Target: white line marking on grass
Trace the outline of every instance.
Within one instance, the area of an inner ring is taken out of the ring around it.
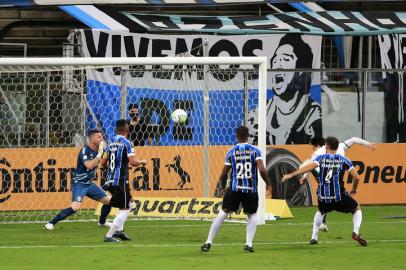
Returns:
[[[57,246],[0,246],[0,249],[11,249],[36,248],[40,249],[51,248],[124,248],[133,247],[138,248],[153,247],[196,247],[196,248],[200,247],[200,244],[180,244],[142,244],[126,245],[122,245],[118,243],[108,243],[101,245],[87,245]],[[263,242],[255,243],[256,246],[260,245],[264,246],[271,245],[298,245],[309,244],[309,241],[295,241],[291,242]],[[379,240],[368,240],[368,243],[406,243],[406,239],[381,239]],[[340,244],[355,243],[355,241],[346,240],[344,241],[322,241],[318,244]],[[242,243],[222,243],[214,244],[214,246],[241,246],[244,244]]]
[[[206,227],[209,225],[207,224],[165,224],[161,225],[128,225],[125,227],[141,228],[146,227],[150,228],[159,227]],[[313,225],[313,223],[311,222],[293,223],[279,223],[275,222],[277,223],[269,223],[259,226],[304,226]],[[406,221],[387,221],[389,222],[381,221],[374,221],[370,222],[365,222],[365,224],[406,224]],[[245,226],[246,222],[244,223],[226,223],[222,225],[231,226]],[[341,222],[328,222],[328,225],[333,224],[353,224],[353,222],[349,221],[343,221]],[[208,221],[211,222],[213,221]]]
[[[128,225],[125,227],[138,228],[160,228],[164,227],[168,228],[175,227],[206,227],[210,224],[166,224],[158,225],[160,224],[152,225],[144,224],[142,225]],[[309,226],[314,224],[311,222],[302,222],[298,223],[290,222],[280,222],[276,221],[276,222],[264,224],[260,226]],[[406,224],[406,221],[372,221],[370,222],[366,221],[365,224],[391,224],[389,225],[398,224]],[[222,225],[229,226],[245,226],[247,222],[241,223],[227,222]],[[328,222],[328,225],[349,224],[354,224],[350,221],[339,221],[337,222]],[[16,228],[0,228],[0,231],[7,231],[14,230],[27,229],[23,226]],[[207,223],[211,223],[213,221],[207,221]],[[7,225],[12,225],[11,223]],[[21,224],[16,224],[19,225]]]

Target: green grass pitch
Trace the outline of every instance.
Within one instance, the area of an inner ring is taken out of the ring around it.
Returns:
[[[127,221],[126,231],[134,240],[122,243],[102,243],[106,229],[97,227],[96,222],[66,222],[58,224],[54,231],[44,231],[41,224],[0,224],[0,270],[17,269],[39,269],[44,270],[53,269],[132,269],[163,270],[182,269],[203,270],[218,269],[241,269],[245,270],[270,269],[338,269],[342,270],[383,269],[405,269],[406,231],[406,219],[385,219],[384,216],[406,216],[406,206],[376,206],[363,208],[363,221],[361,232],[369,242],[368,247],[361,247],[351,239],[352,225],[352,216],[339,213],[332,213],[328,215],[329,233],[320,232],[318,245],[314,246],[309,245],[315,208],[292,208],[294,219],[271,222],[258,227],[254,245],[256,252],[251,254],[243,253],[243,246],[245,242],[245,224],[233,223],[225,223],[219,233],[210,252],[202,253],[199,248],[206,238],[211,223],[204,221],[161,221],[157,220]]]

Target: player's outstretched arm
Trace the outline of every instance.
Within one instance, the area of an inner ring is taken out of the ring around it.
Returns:
[[[352,168],[349,172],[350,176],[351,175],[353,179],[352,191],[351,189],[350,193],[352,195],[356,194],[359,181],[360,177],[356,170],[354,169],[356,168]]]
[[[284,182],[298,175],[309,172],[318,167],[318,165],[316,162],[312,162],[308,164],[289,174],[284,175],[281,181]]]
[[[94,159],[85,161],[84,164],[85,167],[89,170],[91,170],[95,168],[99,165],[100,160],[101,160],[105,150],[105,142],[103,141],[101,141],[99,145],[98,152],[98,153]]]
[[[345,150],[349,149],[352,145],[357,144],[367,147],[373,151],[376,149],[376,145],[375,144],[357,137],[352,137],[344,142],[345,148]]]
[[[130,165],[134,167],[136,167],[142,165],[146,165],[147,163],[147,161],[145,160],[137,160],[134,155],[132,155],[128,157]]]
[[[226,187],[227,183],[227,176],[229,171],[231,167],[232,166],[225,164],[227,165],[224,165],[220,176],[218,181],[221,183],[221,189],[219,193],[218,197],[222,197],[222,196],[225,192]]]
[[[264,163],[262,159],[258,159],[256,162],[258,170],[259,170],[260,174],[266,185],[267,195],[267,197],[271,197],[272,195],[272,189],[268,174],[267,175],[266,169],[264,165]]]

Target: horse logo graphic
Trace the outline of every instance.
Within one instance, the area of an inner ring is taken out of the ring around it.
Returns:
[[[179,183],[177,184],[179,188],[183,188],[183,187],[187,182],[189,183],[191,182],[190,178],[190,174],[183,169],[181,165],[181,158],[178,154],[173,160],[173,163],[171,163],[164,166],[168,168],[168,172],[172,172],[170,171],[173,170],[179,175],[180,179]]]

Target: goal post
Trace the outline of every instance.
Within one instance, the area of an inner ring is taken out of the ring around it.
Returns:
[[[19,119],[2,119],[3,130],[0,139],[0,152],[3,158],[0,199],[0,222],[17,221],[44,221],[63,205],[68,206],[70,201],[69,186],[70,175],[75,165],[79,146],[85,144],[85,134],[91,128],[101,128],[107,141],[113,132],[113,122],[128,113],[128,106],[133,103],[138,104],[145,119],[153,142],[151,146],[136,146],[136,153],[148,155],[149,168],[134,170],[134,181],[150,181],[149,185],[141,187],[141,182],[133,183],[135,190],[132,196],[145,198],[156,197],[213,197],[212,193],[224,161],[224,151],[235,143],[232,131],[246,120],[247,105],[255,109],[258,126],[257,145],[266,158],[266,109],[267,87],[267,57],[171,57],[129,58],[0,58],[1,93],[7,100],[6,110],[12,111],[12,115],[20,115]],[[183,106],[190,111],[190,128],[174,125],[165,113],[159,114],[158,108],[169,111]],[[258,187],[259,199],[258,224],[265,224],[265,183],[259,178]],[[163,187],[163,182],[168,178],[178,183],[178,189]],[[164,213],[170,208],[181,211],[182,207],[177,201],[175,207],[168,203],[162,207]],[[190,179],[196,176],[200,179],[193,179],[195,192],[187,192]],[[143,210],[152,212],[153,205],[143,202]],[[199,171],[193,174],[183,167],[186,160],[191,171]],[[85,214],[79,215],[73,219],[90,219]],[[84,208],[95,209],[95,204],[87,203]],[[145,114],[143,106],[148,106],[154,109]],[[200,212],[189,205],[189,212]],[[204,161],[204,150],[209,160]],[[97,180],[103,181],[101,172]]]

